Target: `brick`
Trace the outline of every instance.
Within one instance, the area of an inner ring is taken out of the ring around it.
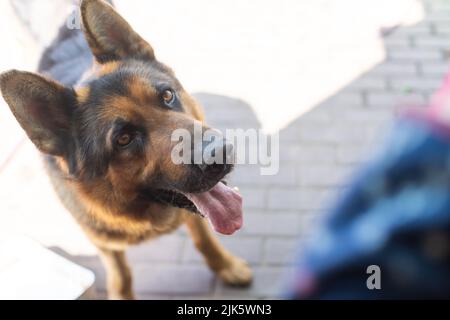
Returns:
[[[314,189],[298,188],[296,189],[273,189],[269,191],[269,209],[280,210],[314,210],[323,209],[325,205],[327,200],[331,195],[334,192],[329,190],[323,189],[318,190]]]
[[[416,47],[427,48],[446,49],[450,49],[450,40],[448,37],[440,36],[430,36],[428,37],[415,37],[414,40]]]
[[[265,252],[265,263],[272,265],[288,265],[293,263],[298,253],[299,243],[299,239],[289,239],[269,238],[266,243]]]
[[[298,213],[273,212],[269,213],[244,213],[244,225],[241,231],[243,234],[250,235],[276,235],[295,236],[299,234],[299,222],[300,218]]]
[[[391,111],[383,109],[379,110],[356,108],[345,110],[336,114],[336,117],[339,117],[340,121],[344,122],[348,122],[350,124],[360,124],[364,123],[371,124],[386,123],[392,120],[393,116]]]
[[[236,186],[240,187],[244,185],[250,185],[254,186],[256,182],[261,179],[260,169],[258,165],[241,165],[239,164],[235,166],[235,170],[226,178],[231,186]]]
[[[383,41],[386,47],[390,47],[388,48],[395,47],[406,48],[411,46],[411,41],[410,37],[406,36],[400,36],[389,36],[383,39]]]
[[[295,143],[283,141],[280,145],[280,153],[279,157],[280,161],[283,165],[284,166],[287,164],[294,163],[294,164],[298,162],[298,158],[302,148],[302,146],[297,143]]]
[[[382,107],[392,107],[397,106],[403,104],[422,104],[426,102],[424,96],[420,94],[416,93],[398,93],[388,92],[386,93],[369,93],[367,97],[367,102],[369,106]]]
[[[163,294],[186,294],[190,295],[211,293],[214,276],[212,272],[204,265],[171,265],[149,264],[142,264],[134,267],[134,285],[136,292],[140,293]]]
[[[323,104],[325,106],[331,105],[334,106],[338,105],[351,106],[358,106],[363,104],[363,96],[361,93],[353,92],[342,92],[337,94],[326,100]]]
[[[395,104],[395,101],[402,95],[398,94],[389,92],[385,92],[383,93],[369,93],[367,96],[367,104],[370,106],[383,106]]]
[[[320,225],[322,222],[322,218],[325,214],[322,212],[318,212],[314,213],[311,213],[303,215],[300,216],[300,235],[303,237],[309,237],[315,234],[317,229]],[[328,206],[332,208],[335,204],[335,200],[337,196],[333,198],[331,198],[327,201],[329,201]],[[336,192],[337,195],[340,192]]]
[[[387,88],[387,84],[386,80],[382,77],[366,76],[364,76],[357,79],[349,85],[350,89],[363,90],[383,90]]]
[[[311,143],[318,142],[328,142],[328,143],[332,142],[336,142],[335,130],[331,127],[320,128],[320,127],[308,125],[304,125],[300,130],[300,135],[303,141],[307,141]]]
[[[405,26],[397,28],[393,33],[388,36],[389,37],[396,37],[408,35],[427,35],[432,34],[432,24],[427,22],[423,22],[412,26]]]
[[[367,124],[361,124],[355,123],[351,125],[344,123],[335,123],[335,124],[325,127],[310,126],[306,125],[301,128],[301,136],[303,141],[307,141],[309,143],[338,143],[342,142],[347,143],[351,143],[364,142],[368,140],[367,129],[368,128]]]
[[[299,178],[302,186],[315,187],[317,186],[328,187],[344,185],[346,182],[345,178],[349,175],[349,168],[341,166],[321,165],[312,165],[314,166],[302,167],[299,173]]]
[[[295,151],[296,158],[295,162],[299,164],[330,164],[335,162],[335,146],[307,145],[301,145],[296,148],[292,150],[293,154]],[[289,150],[285,152],[291,151],[291,150]]]
[[[259,166],[243,166],[234,171],[227,179],[230,186],[236,186],[248,193],[251,198],[250,200],[244,199],[249,208],[263,208],[264,201],[260,201],[260,197],[264,195],[264,190],[260,187],[264,187],[272,185],[291,186],[296,184],[296,174],[295,176],[296,167],[292,166],[286,166],[286,160],[282,164],[280,159],[279,161],[279,171],[273,175],[262,175],[262,172]],[[280,157],[286,157],[285,151],[294,157],[295,155],[282,145],[280,147]],[[271,160],[276,161],[275,157]]]
[[[243,186],[244,187],[239,187],[239,192],[242,196],[243,200],[243,207],[246,209],[252,209],[265,208],[266,206],[266,201],[267,197],[266,194],[266,190],[262,188],[258,188]]]
[[[392,61],[404,60],[405,61],[414,61],[435,60],[442,60],[443,56],[441,52],[435,50],[429,49],[393,49],[388,52],[388,58]]]
[[[424,91],[433,91],[440,87],[442,83],[442,79],[434,78],[399,78],[391,80],[391,84],[394,90],[403,90]]]
[[[443,21],[445,22],[449,21],[450,11],[450,10],[442,8],[440,9],[442,10],[434,10],[428,13],[426,17],[427,21],[434,22],[439,22]]]
[[[293,186],[297,184],[296,173],[298,168],[295,166],[280,165],[279,170],[276,174],[272,175],[266,175],[262,176],[259,180],[259,185],[270,186]],[[295,162],[295,160],[292,161]]]
[[[358,164],[362,162],[362,159],[366,158],[365,157],[365,152],[368,146],[364,145],[343,145],[338,147],[337,152],[337,159],[338,163],[349,164]]]
[[[447,62],[425,62],[420,64],[420,68],[423,75],[427,76],[431,76],[442,77],[448,72],[449,67],[449,63]]]
[[[392,62],[386,61],[376,66],[370,72],[370,74],[388,76],[392,77],[393,76],[409,76],[417,74],[417,70],[416,65],[412,62]]]
[[[427,7],[429,10],[429,12],[438,11],[438,12],[441,11],[445,10],[446,11],[450,10],[450,2],[447,0],[422,0],[427,6]]]
[[[301,189],[273,189],[269,191],[269,198],[268,209],[290,209],[295,210],[300,208],[302,202],[303,202],[299,195],[307,191]],[[307,192],[311,195],[312,191]],[[315,195],[316,199],[318,196],[316,193]]]
[[[212,126],[225,132],[226,129],[237,128],[247,129],[250,128],[258,128],[259,126],[251,108],[249,108],[248,104],[242,100],[210,94],[200,93],[198,94],[194,94],[195,98],[204,106],[208,121]],[[235,120],[239,118],[239,122]]]
[[[424,23],[418,24],[411,26],[404,26],[397,28],[390,34],[386,37],[386,39],[391,38],[396,38],[400,37],[402,38],[408,36],[415,36],[420,35],[424,36],[433,34],[433,28],[431,23],[426,22]]]
[[[231,237],[220,237],[220,241],[231,253],[244,259],[251,264],[256,264],[260,262],[262,258],[262,238],[258,237],[247,237],[243,238]],[[188,262],[203,263],[203,258],[190,240],[186,245],[184,252],[183,261]]]
[[[324,124],[330,123],[332,120],[332,118],[328,111],[321,108],[316,108],[302,115],[295,123],[295,125],[300,125],[305,122],[319,124],[323,125]],[[354,96],[350,97],[346,97],[341,99],[346,99],[352,103],[353,103],[360,100],[355,100]]]
[[[450,35],[450,23],[444,22],[446,23],[435,23],[436,34],[439,36],[446,36]]]
[[[290,124],[289,127],[286,128],[281,131],[280,132],[279,136],[280,140],[280,142],[284,144],[294,142],[292,143],[297,143],[301,140],[300,127],[302,126],[301,122],[297,119],[294,123]],[[280,146],[280,151],[282,150]]]
[[[366,145],[371,147],[372,149],[377,147],[375,146],[379,145],[384,144],[386,139],[389,137],[387,136],[390,132],[391,126],[387,124],[380,124],[379,126],[375,126],[367,128],[368,141],[370,142]],[[405,104],[403,108],[409,108],[410,106]],[[367,149],[366,154],[371,151],[371,149]],[[403,110],[400,107],[396,109],[399,110]]]

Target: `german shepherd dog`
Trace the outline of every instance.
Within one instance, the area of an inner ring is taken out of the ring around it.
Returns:
[[[225,234],[231,234],[242,226],[242,200],[239,194],[221,181],[231,171],[233,164],[225,163],[175,164],[170,157],[175,143],[171,139],[171,133],[179,127],[192,132],[195,124],[207,129],[201,109],[195,100],[184,90],[171,69],[157,60],[151,46],[135,32],[111,5],[101,0],[83,0],[80,7],[83,31],[77,33],[85,37],[86,50],[96,59],[87,74],[72,86],[65,76],[71,73],[71,68],[57,72],[49,71],[51,77],[13,70],[0,75],[0,88],[3,96],[17,120],[31,140],[42,153],[50,179],[59,197],[98,250],[107,273],[108,297],[112,299],[133,299],[132,278],[125,256],[126,247],[172,231],[184,223],[207,264],[226,284],[240,286],[248,285],[252,279],[252,272],[246,263],[223,248],[213,234],[204,215],[208,218],[216,231]],[[224,139],[214,139],[215,147],[220,148],[227,157],[234,152]],[[200,146],[192,143],[192,148],[204,148],[209,144],[202,142]],[[60,55],[60,60],[70,55],[70,51]],[[72,48],[83,48],[83,44],[68,46]],[[71,41],[69,37],[56,45]],[[44,55],[53,53],[50,48]]]

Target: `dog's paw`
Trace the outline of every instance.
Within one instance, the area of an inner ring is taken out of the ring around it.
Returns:
[[[226,284],[231,286],[244,287],[248,286],[252,283],[253,275],[252,270],[246,262],[240,258],[232,256],[231,255],[225,267],[217,272],[218,277]]]

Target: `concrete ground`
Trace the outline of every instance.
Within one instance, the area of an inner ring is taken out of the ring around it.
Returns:
[[[205,266],[183,229],[173,234],[132,249],[128,253],[135,277],[135,286],[139,298],[276,298],[295,256],[309,237],[328,206],[337,198],[358,164],[368,159],[403,105],[424,105],[439,84],[447,69],[450,50],[450,1],[444,0],[376,0],[265,1],[252,2],[234,1],[214,2],[208,1],[116,0],[118,8],[137,30],[152,43],[160,59],[173,67],[186,88],[195,94],[204,107],[210,124],[219,128],[260,128],[269,134],[280,133],[280,172],[272,176],[261,176],[257,165],[240,165],[231,176],[231,183],[239,187],[244,197],[245,225],[239,233],[230,237],[220,237],[225,246],[248,261],[255,271],[255,281],[250,289],[232,289],[221,284]],[[97,276],[96,286],[100,298],[104,297],[104,273],[93,248],[70,216],[58,202],[44,173],[37,152],[21,131],[4,103],[0,102],[0,218],[0,231],[28,235],[70,259],[93,270]],[[65,6],[57,7],[52,0],[0,0],[0,24],[3,39],[0,54],[0,71],[15,68],[33,70],[42,48],[49,42],[57,25],[64,19]]]

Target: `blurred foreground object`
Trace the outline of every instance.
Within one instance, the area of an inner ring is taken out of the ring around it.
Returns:
[[[42,247],[28,238],[16,236],[1,237],[0,238],[0,300],[69,300],[93,298],[94,292],[93,286],[95,277],[92,272],[73,263]]]
[[[408,111],[397,122],[383,148],[363,169],[326,220],[322,230],[317,233],[298,266],[289,297],[303,299],[441,299],[450,298],[450,74],[440,90],[433,98],[428,108]]]

